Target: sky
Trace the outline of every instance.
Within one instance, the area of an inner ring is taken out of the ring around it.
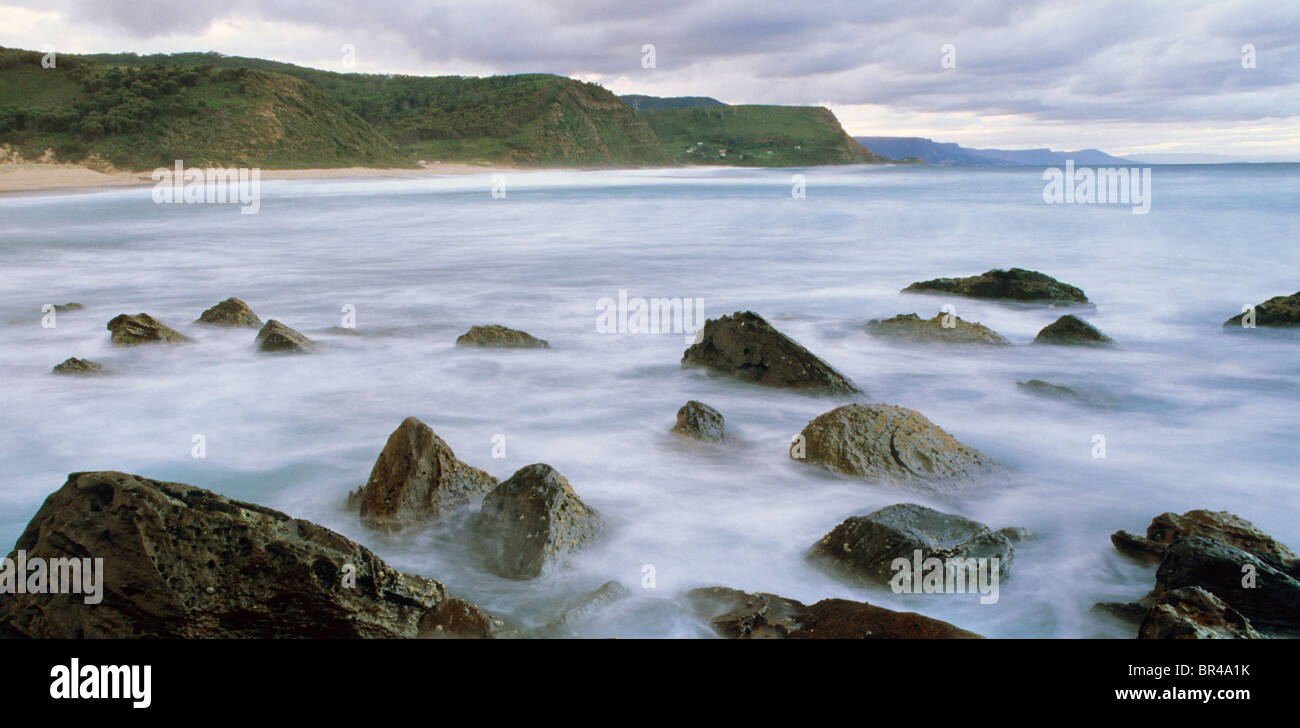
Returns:
[[[0,0],[0,46],[73,53],[214,51],[346,72],[478,75],[543,71],[600,83],[616,93],[711,96],[725,102],[827,106],[851,134],[862,136],[919,136],[976,147],[1077,149],[1098,147],[1113,154],[1211,153],[1258,161],[1300,160],[1300,0],[1087,0],[1079,2],[1034,2],[1026,0],[701,0],[615,1],[413,0],[233,0],[201,2],[142,0]]]

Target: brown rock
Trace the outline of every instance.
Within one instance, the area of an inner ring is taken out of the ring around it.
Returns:
[[[276,320],[269,320],[262,328],[257,335],[256,342],[260,351],[265,352],[308,352],[314,348],[314,341]]]
[[[1277,569],[1294,577],[1300,577],[1300,561],[1288,547],[1257,528],[1250,522],[1226,511],[1192,510],[1180,516],[1171,512],[1158,515],[1149,526],[1145,538],[1121,530],[1110,536],[1117,549],[1126,554],[1142,560],[1159,561],[1168,547],[1178,540],[1195,536],[1209,538],[1252,554]]]
[[[969,322],[953,315],[941,313],[928,320],[921,319],[916,313],[910,313],[883,320],[877,319],[869,321],[866,327],[868,332],[874,335],[916,343],[972,344],[994,346],[1011,346],[1011,342],[992,330],[976,322]]]
[[[718,442],[725,439],[725,422],[722,414],[712,407],[692,399],[678,410],[673,431],[679,434],[701,440]]]
[[[53,367],[53,372],[57,374],[76,374],[80,375],[100,373],[104,367],[98,363],[91,361],[72,357]]]
[[[1039,331],[1033,343],[1038,344],[1069,345],[1113,345],[1114,341],[1088,322],[1074,315],[1066,315],[1060,317],[1055,321]]]
[[[425,614],[420,621],[418,629],[420,638],[493,638],[497,629],[497,625],[495,620],[475,604],[456,598],[447,598]]]
[[[746,311],[706,321],[699,340],[685,351],[682,360],[683,366],[702,366],[750,382],[769,386],[807,389],[836,394],[850,394],[861,392],[851,381],[800,345],[777,330],[755,313]]]
[[[1262,635],[1253,628],[1246,617],[1209,592],[1197,586],[1190,586],[1168,591],[1155,598],[1139,628],[1138,638],[1143,639],[1264,639]]]
[[[549,348],[549,342],[536,338],[525,332],[498,325],[490,325],[480,326],[476,325],[456,339],[457,346],[469,346],[503,348]]]
[[[264,325],[261,320],[244,301],[232,297],[222,301],[203,312],[195,323],[235,327],[260,328]]]
[[[507,578],[526,579],[539,575],[544,566],[559,559],[562,555],[580,549],[596,538],[604,528],[598,513],[580,500],[565,477],[548,465],[539,463],[523,467],[485,497],[475,526],[477,542],[491,571]]]
[[[700,616],[709,621],[721,636],[745,639],[767,638],[786,639],[980,639],[980,635],[959,628],[948,623],[911,612],[897,612],[865,603],[839,599],[826,599],[809,606],[797,601],[765,593],[750,594],[732,589],[713,587],[689,591],[687,596]]]
[[[161,342],[165,343],[190,342],[190,339],[144,313],[133,315],[121,314],[111,320],[105,327],[111,332],[112,343],[120,345],[135,345]]]

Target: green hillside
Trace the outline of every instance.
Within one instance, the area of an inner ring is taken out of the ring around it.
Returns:
[[[847,135],[831,112],[824,108],[751,105],[655,109],[639,111],[638,115],[647,121],[663,146],[665,153],[678,163],[750,166],[794,166],[883,162],[889,160],[874,155]]]

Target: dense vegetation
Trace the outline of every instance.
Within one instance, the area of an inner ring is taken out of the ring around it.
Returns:
[[[793,166],[881,162],[887,160],[873,154],[846,134],[828,109],[813,107],[757,106],[759,105],[653,109],[638,112],[648,123],[664,147],[665,152],[677,163],[752,166]]]

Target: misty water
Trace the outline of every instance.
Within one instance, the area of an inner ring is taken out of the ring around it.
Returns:
[[[40,504],[73,471],[112,469],[192,484],[318,522],[361,542],[401,570],[429,576],[523,629],[542,625],[575,596],[614,578],[632,595],[572,627],[577,636],[710,636],[680,598],[689,588],[718,585],[812,601],[834,596],[916,611],[992,637],[1130,637],[1133,630],[1090,614],[1094,602],[1135,599],[1150,589],[1155,568],[1121,558],[1107,537],[1118,529],[1141,532],[1157,513],[1203,508],[1231,511],[1300,549],[1300,330],[1223,330],[1242,306],[1300,290],[1296,227],[1300,166],[1155,167],[1151,212],[1134,216],[1128,206],[1044,204],[1042,171],[861,167],[798,170],[716,169],[510,173],[504,199],[492,198],[490,175],[264,182],[258,215],[227,205],[154,205],[149,188],[0,198],[0,370],[4,381],[0,435],[0,551],[8,551]],[[788,442],[810,419],[852,399],[817,397],[740,383],[682,367],[683,334],[606,334],[596,330],[598,300],[627,295],[700,298],[708,317],[751,309],[864,387],[867,401],[909,406],[1005,467],[989,479],[932,490],[853,480],[789,459]],[[501,478],[532,462],[552,464],[610,524],[604,538],[538,579],[514,582],[485,573],[467,550],[466,528],[477,506],[397,537],[367,532],[345,505],[346,493],[364,482],[389,433],[408,415],[427,422],[463,460]],[[1029,528],[996,604],[980,605],[977,595],[905,595],[843,583],[806,562],[806,549],[845,517],[913,501],[990,524]],[[1039,270],[1085,289],[1096,308],[1073,309],[1121,344],[1113,350],[1029,345],[1037,331],[1065,310],[898,293],[912,281],[1013,266]],[[914,312],[929,318],[946,302],[1017,344],[997,350],[905,346],[870,337],[866,320]],[[231,295],[319,341],[309,356],[256,353],[252,330],[203,328],[190,323],[206,308]],[[147,312],[196,340],[188,345],[113,347],[104,324],[118,313]],[[719,448],[670,435],[677,409],[692,398],[722,411],[732,439]],[[503,323],[551,341],[549,350],[474,350],[453,345],[471,324]],[[1037,378],[1088,393],[1089,404],[1035,397],[1016,385]],[[71,355],[104,363],[102,377],[59,377],[49,369]],[[84,303],[43,329],[42,304]],[[806,199],[790,195],[795,172],[807,176]],[[356,331],[338,330],[348,304],[356,308]],[[206,458],[191,455],[198,434],[206,440]],[[1095,458],[1094,435],[1105,436],[1105,458]],[[505,458],[492,457],[496,435],[504,436]]]

